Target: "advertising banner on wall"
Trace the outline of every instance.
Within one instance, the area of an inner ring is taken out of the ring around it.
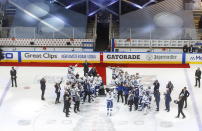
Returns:
[[[103,53],[103,62],[106,63],[149,63],[147,64],[152,63],[152,64],[157,63],[176,64],[181,64],[182,62],[182,55],[181,53],[177,54],[179,53]]]
[[[95,53],[91,52],[87,53],[81,52],[21,52],[22,63],[23,62],[48,62],[65,63],[83,63],[86,59],[88,62],[95,63],[100,63],[100,53]]]
[[[202,54],[186,54],[186,63],[193,64],[202,64]]]
[[[6,51],[3,52],[4,55],[4,59],[0,61],[1,62],[18,62],[18,52],[14,52],[10,51],[12,52]]]

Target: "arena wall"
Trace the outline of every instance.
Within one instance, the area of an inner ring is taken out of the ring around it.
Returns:
[[[4,51],[5,59],[0,61],[0,66],[46,66],[65,67],[78,64],[78,67],[82,67],[82,63],[86,60],[91,63],[91,67],[96,67],[97,71],[102,77],[106,84],[106,68],[109,67],[136,68],[189,68],[189,64],[202,64],[202,54],[196,53],[191,54],[187,53],[188,54],[182,53],[162,53],[140,52],[127,52],[129,53],[121,52],[75,52],[53,51]]]

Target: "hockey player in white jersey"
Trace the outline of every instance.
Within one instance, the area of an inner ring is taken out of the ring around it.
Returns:
[[[111,91],[110,89],[107,93],[106,97],[107,107],[107,116],[111,116],[112,115],[113,105],[113,101],[114,97],[112,92]]]
[[[70,91],[71,87],[71,84],[68,82],[67,81],[64,87],[64,92]]]
[[[139,88],[139,101],[138,102],[139,106],[142,106],[143,93],[144,93],[143,85],[140,85]],[[141,108],[140,107],[140,109],[141,109]]]
[[[149,109],[151,104],[152,98],[152,93],[153,95],[152,90],[150,86],[146,89],[146,94],[148,94],[149,99],[150,103],[149,104]]]
[[[140,79],[141,77],[139,73],[136,73],[135,76],[136,79]]]
[[[74,73],[75,69],[78,65],[77,64],[74,66],[69,66],[68,69],[68,73],[72,74],[76,73],[75,72]]]
[[[133,87],[139,87],[140,85],[140,80],[135,78],[136,77],[132,77],[135,79],[132,79],[132,83]]]
[[[116,68],[114,67],[110,67],[110,68],[112,71],[112,79],[117,77],[116,72]]]
[[[102,79],[99,75],[98,73],[97,75],[94,79],[95,89],[95,96],[98,96],[100,87],[102,84]]]
[[[150,109],[150,102],[151,104],[150,95],[148,94],[149,93],[145,91],[143,92],[142,105],[142,109],[140,110],[143,110],[144,114],[147,114],[149,109]]]
[[[67,80],[72,83],[74,83],[76,78],[75,72],[73,71],[75,71],[75,67],[77,67],[77,63],[75,66],[70,66],[68,67]]]

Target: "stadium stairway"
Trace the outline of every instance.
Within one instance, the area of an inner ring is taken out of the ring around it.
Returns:
[[[193,19],[195,26],[198,36],[198,39],[202,39],[202,32],[199,32],[199,24],[200,18],[202,15],[202,10],[193,10],[194,21]],[[201,28],[201,30],[202,30],[202,29]]]
[[[97,33],[96,46],[95,50],[98,51],[106,51],[108,49],[109,41],[109,23],[98,23],[97,26]]]

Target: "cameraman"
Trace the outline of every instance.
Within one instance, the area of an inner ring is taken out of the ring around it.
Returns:
[[[179,100],[175,100],[174,103],[178,104],[178,115],[175,117],[178,118],[180,117],[180,114],[182,114],[184,120],[185,116],[186,117],[183,112],[184,101],[183,96],[179,96]]]

